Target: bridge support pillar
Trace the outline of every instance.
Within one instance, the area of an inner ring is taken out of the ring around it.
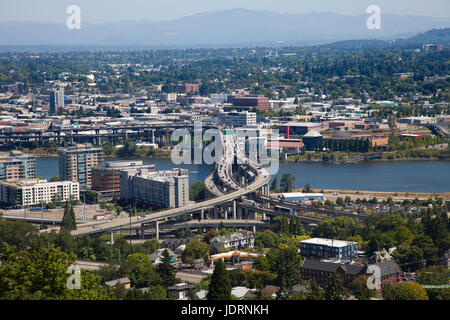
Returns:
[[[159,221],[155,221],[156,238],[158,241],[159,239]]]
[[[201,208],[200,216],[201,220],[204,220],[204,210],[205,209]]]
[[[252,228],[253,233],[255,234],[256,232],[256,225],[253,225]]]
[[[114,241],[113,234],[114,236],[113,232],[110,232],[110,245],[112,246],[114,243]]]
[[[236,201],[233,201],[233,219],[236,220]]]
[[[228,218],[228,213],[229,209],[230,208],[226,207],[224,209],[224,219],[227,220]]]

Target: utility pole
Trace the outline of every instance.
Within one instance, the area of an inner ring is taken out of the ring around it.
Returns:
[[[85,203],[85,199],[86,195],[84,192],[83,197],[84,200],[83,201],[84,217],[84,221],[87,221],[86,212]]]
[[[132,233],[131,226],[131,221],[132,211],[133,213],[135,209],[132,207],[130,210],[129,216],[130,222],[130,235],[129,233],[130,239],[129,243],[130,245],[130,254],[132,251],[132,242],[131,237]]]
[[[42,231],[43,227],[43,201],[41,201],[41,226],[40,228]]]

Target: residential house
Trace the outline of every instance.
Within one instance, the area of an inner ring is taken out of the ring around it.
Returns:
[[[131,285],[131,282],[129,278],[128,277],[124,277],[122,278],[116,279],[105,282],[105,286],[106,285],[110,287],[114,287],[118,285],[123,285],[125,289],[130,289]]]
[[[168,295],[173,297],[177,300],[188,300],[189,298],[189,293],[190,291],[194,286],[190,284],[186,283],[180,283],[167,288],[167,293]]]
[[[235,232],[231,234],[227,234],[222,236],[217,236],[213,238],[210,242],[210,246],[216,250],[221,249],[237,250],[241,248],[252,248],[254,245],[254,236],[252,232],[246,231],[242,231],[238,232]]]

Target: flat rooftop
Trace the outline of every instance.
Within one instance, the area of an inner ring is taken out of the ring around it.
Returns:
[[[310,239],[301,241],[300,243],[308,243],[313,244],[324,245],[332,247],[344,247],[356,243],[351,241],[338,240],[321,238],[312,238]]]

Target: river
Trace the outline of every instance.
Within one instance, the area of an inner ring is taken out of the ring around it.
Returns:
[[[302,188],[307,182],[315,189],[337,189],[360,190],[405,192],[424,192],[429,193],[450,192],[450,161],[406,161],[362,162],[354,164],[341,164],[321,162],[288,162],[282,161],[277,176],[280,182],[282,174],[289,173],[295,175],[295,188]],[[178,167],[189,169],[189,184],[199,180],[204,180],[214,167],[209,165],[173,165],[170,159],[143,159],[144,163],[155,164],[156,170],[163,170]],[[38,157],[37,162],[37,175],[48,180],[52,175],[58,175],[58,157]]]

